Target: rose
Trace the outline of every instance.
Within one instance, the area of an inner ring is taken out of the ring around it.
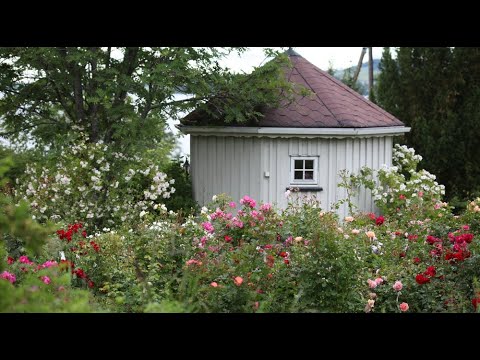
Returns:
[[[426,283],[430,282],[430,278],[426,277],[422,274],[418,274],[415,279],[417,283],[421,285]]]
[[[347,216],[346,218],[345,216],[345,221],[348,222],[353,222],[354,220],[355,219],[351,216]]]
[[[384,217],[382,216],[380,216],[376,218],[376,225],[380,226],[381,225],[384,223]]]
[[[402,302],[399,306],[401,311],[404,312],[408,311],[409,307],[408,303],[403,302],[403,304]]]
[[[393,285],[393,289],[396,291],[401,291],[403,287],[403,283],[402,285],[401,281],[396,281]],[[408,305],[407,306],[408,308]]]
[[[240,286],[243,282],[244,281],[242,277],[238,276],[236,277],[235,277],[234,281],[235,285]]]
[[[375,233],[373,231],[369,231],[365,233],[367,237],[371,238],[375,238]]]
[[[370,279],[368,279],[367,282],[370,288],[373,289],[377,287],[377,285],[376,281],[374,281]]]
[[[425,272],[423,273],[426,275],[430,277],[434,277],[436,274],[436,270],[434,266],[429,266]]]

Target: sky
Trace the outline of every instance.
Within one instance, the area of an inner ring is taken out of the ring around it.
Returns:
[[[329,67],[330,61],[334,69],[342,69],[357,65],[363,47],[293,47],[294,50],[306,59],[321,69],[326,71]],[[252,71],[254,66],[260,66],[266,59],[263,48],[257,47],[250,48],[240,56],[231,53],[228,57],[221,61],[221,65],[227,66],[235,71],[242,72],[240,71],[248,72]],[[190,154],[189,143],[190,145],[190,135],[182,135],[179,139],[182,154]],[[383,47],[373,47],[373,59],[381,58]],[[179,121],[168,121],[171,130],[177,135],[179,132],[174,125],[179,123]],[[368,62],[368,51],[364,58],[364,62]]]

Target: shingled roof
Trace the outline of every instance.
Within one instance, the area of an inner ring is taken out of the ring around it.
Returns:
[[[335,78],[311,63],[290,48],[287,53],[293,66],[285,73],[290,82],[299,84],[312,91],[312,95],[305,97],[297,96],[292,103],[283,102],[278,108],[268,109],[263,112],[264,116],[255,126],[264,127],[326,128],[358,128],[381,127],[404,126],[401,121],[378,106],[365,98]],[[189,124],[195,123],[200,114],[195,111],[183,118],[182,123]]]

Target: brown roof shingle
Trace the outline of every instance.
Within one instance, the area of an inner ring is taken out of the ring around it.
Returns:
[[[313,93],[306,97],[297,96],[294,101],[289,104],[285,102],[279,108],[264,110],[264,116],[256,126],[265,127],[288,127],[311,128],[357,128],[403,126],[401,121],[378,106],[365,98],[326,72],[320,69],[295,52],[289,49],[288,54],[293,66],[287,71],[286,75],[290,82],[300,84]],[[187,122],[195,118],[195,111],[183,119]]]

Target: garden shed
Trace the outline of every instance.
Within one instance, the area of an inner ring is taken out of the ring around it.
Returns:
[[[299,96],[293,101],[274,109],[265,109],[263,118],[254,127],[228,123],[221,126],[205,126],[205,119],[200,119],[204,114],[195,110],[183,118],[178,128],[185,134],[190,134],[191,174],[195,201],[202,205],[211,201],[213,195],[223,193],[229,194],[237,201],[246,194],[258,201],[276,203],[280,208],[287,205],[286,190],[291,187],[298,188],[301,193],[314,194],[321,202],[322,209],[330,209],[331,204],[346,197],[345,189],[338,187],[340,170],[345,169],[355,173],[365,165],[378,170],[383,164],[390,166],[392,159],[393,137],[404,134],[410,130],[399,120],[290,49],[287,53],[293,66],[285,72],[288,80],[302,85],[312,91],[312,95],[304,97]],[[369,190],[361,190],[355,199],[360,210],[374,211],[374,204]],[[347,210],[344,204],[338,211],[340,216],[346,216]]]

